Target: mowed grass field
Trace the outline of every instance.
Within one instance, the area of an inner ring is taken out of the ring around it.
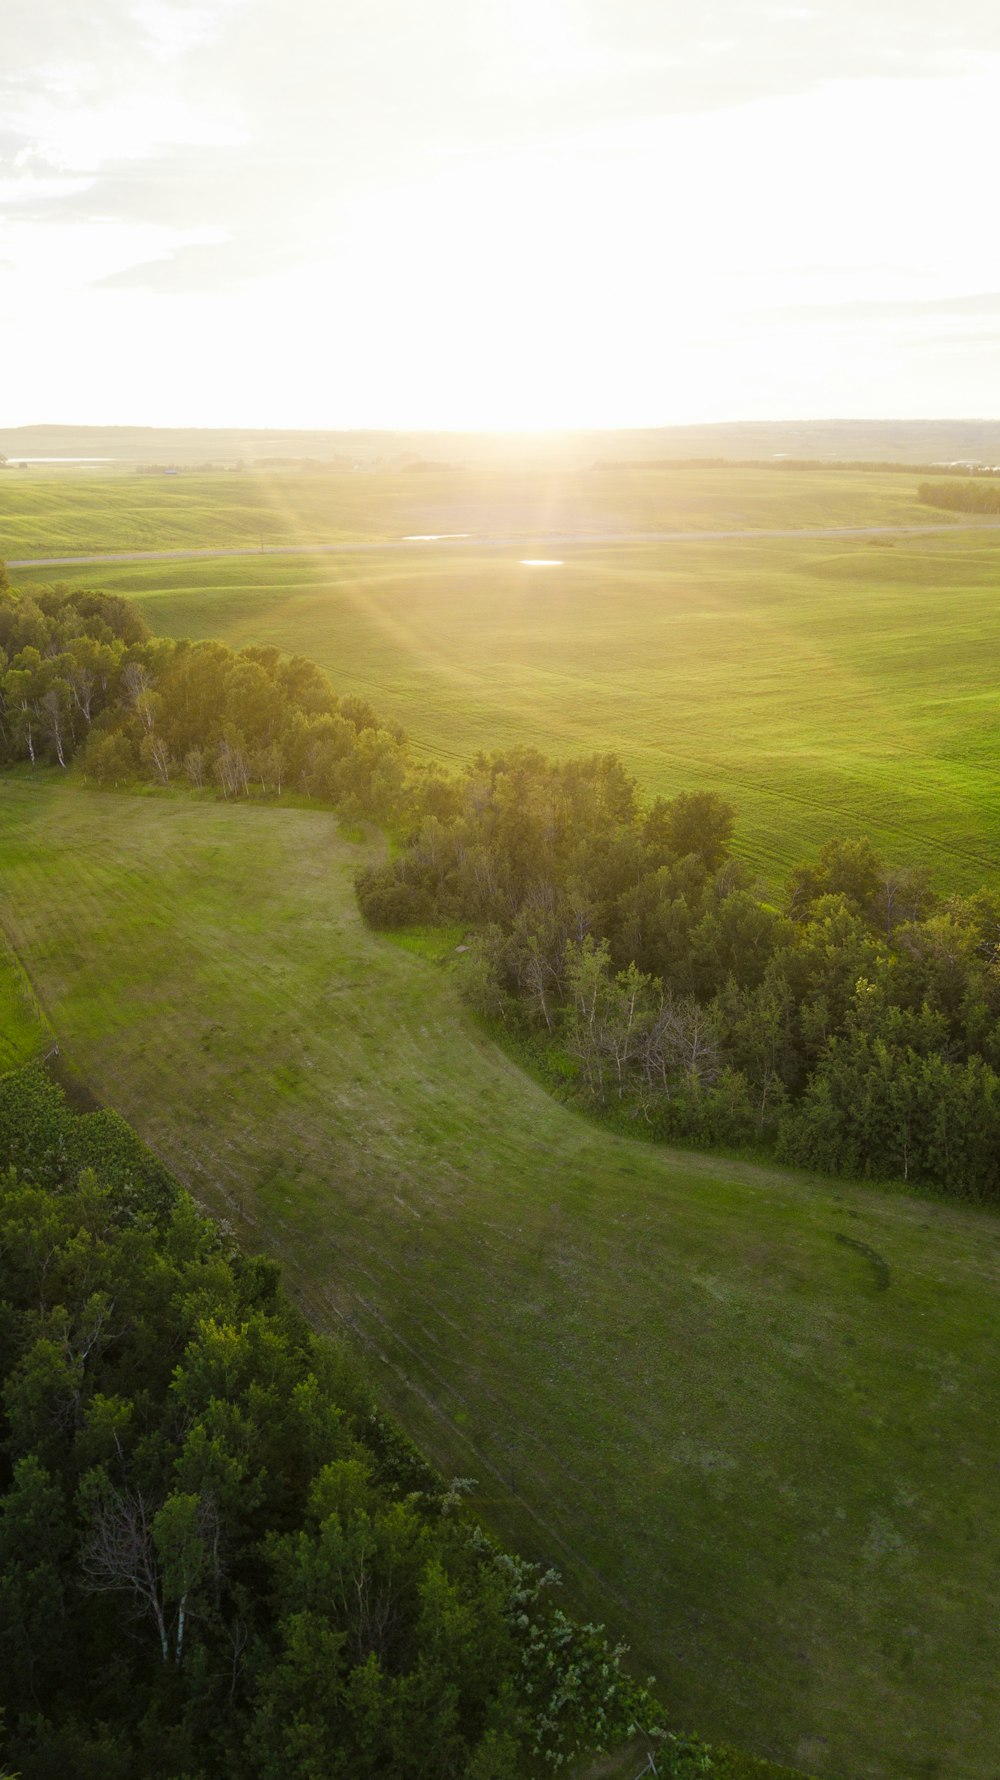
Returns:
[[[529,742],[552,754],[618,749],[649,794],[702,786],[723,793],[737,808],[739,847],[773,885],[832,834],[868,834],[891,860],[930,863],[942,889],[975,889],[1000,867],[1000,802],[996,793],[1000,722],[1000,534],[987,531],[911,539],[773,539],[558,548],[559,567],[525,567],[531,548],[433,547],[332,558],[271,558],[123,565],[73,570],[73,582],[113,589],[140,600],[154,631],[274,645],[318,659],[341,691],[359,692],[406,727],[421,752],[457,767],[479,750]]]
[[[765,466],[734,467],[655,466],[585,470],[504,469],[345,470],[301,474],[251,468],[239,473],[140,475],[130,472],[3,471],[0,475],[0,557],[20,558],[120,550],[266,546],[401,537],[411,533],[440,532],[524,536],[566,531],[595,535],[632,531],[951,522],[953,515],[935,513],[916,502],[919,472],[897,474],[840,469],[791,471]]]
[[[0,930],[0,1075],[42,1056],[50,1038],[29,982],[16,956]]]
[[[552,1101],[480,1034],[461,1009],[454,969],[368,933],[357,915],[351,876],[365,855],[324,812],[90,792],[44,774],[0,785],[0,920],[27,965],[61,1046],[99,1098],[120,1110],[209,1207],[281,1261],[316,1322],[349,1331],[367,1347],[380,1391],[443,1470],[476,1478],[479,1510],[500,1535],[564,1570],[574,1606],[603,1617],[631,1643],[638,1672],[654,1671],[679,1723],[818,1774],[853,1780],[996,1780],[1000,1672],[996,1429],[1000,1399],[1000,1223],[987,1212],[667,1151],[611,1134]]]

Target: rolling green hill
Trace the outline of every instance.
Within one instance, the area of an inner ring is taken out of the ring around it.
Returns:
[[[1000,538],[965,533],[917,540],[781,539],[544,550],[562,567],[526,568],[530,548],[378,553],[331,559],[274,559],[121,565],[73,570],[73,581],[134,595],[158,632],[276,645],[317,659],[341,690],[362,693],[407,728],[419,748],[454,765],[485,749],[524,742],[556,754],[616,749],[649,792],[706,786],[735,803],[741,848],[773,883],[832,834],[868,833],[888,859],[930,863],[942,888],[975,889],[1000,865],[1000,815],[996,795],[1000,693],[995,666],[1000,646]]]
[[[119,1109],[206,1204],[283,1261],[291,1284],[318,1322],[348,1329],[367,1347],[380,1388],[408,1429],[446,1471],[477,1477],[482,1512],[504,1537],[565,1570],[576,1605],[605,1616],[659,1680],[681,1723],[821,1774],[889,1780],[994,1780],[1000,1660],[993,1587],[1000,1550],[995,1514],[1000,1226],[976,1210],[660,1150],[610,1134],[553,1102],[477,1032],[460,1009],[453,968],[375,937],[360,925],[350,880],[364,854],[321,812],[86,792],[42,775],[8,778],[0,789],[0,918],[29,966],[58,1039],[97,1096]]]
[[[949,523],[917,502],[917,475],[850,470],[788,471],[765,467],[678,467],[590,469],[439,469],[284,473],[260,469],[234,473],[155,475],[7,471],[0,476],[0,557],[24,558],[75,552],[316,544],[442,532],[526,536],[569,530],[597,536],[632,531]]]

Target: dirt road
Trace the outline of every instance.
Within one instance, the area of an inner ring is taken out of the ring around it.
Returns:
[[[7,566],[12,569],[80,566],[89,564],[187,560],[235,557],[304,555],[309,556],[438,549],[468,551],[520,548],[583,546],[589,547],[743,540],[908,537],[956,532],[1000,530],[1000,521],[978,520],[919,525],[810,528],[679,531],[665,532],[524,534],[511,536],[473,535],[352,541],[322,544],[222,547],[144,551],[108,552],[22,559],[7,558]]]

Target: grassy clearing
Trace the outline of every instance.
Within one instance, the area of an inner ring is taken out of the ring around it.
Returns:
[[[9,947],[4,942],[0,947],[0,1075],[19,1067],[40,1054],[46,1043],[48,1035],[28,983]]]
[[[24,473],[0,477],[0,557],[45,556],[75,551],[259,546],[400,537],[410,533],[459,532],[520,536],[567,530],[595,534],[640,530],[926,523],[941,518],[916,502],[917,476],[851,471],[790,472],[766,468],[702,469],[680,466],[639,470],[379,472],[184,474],[178,476]]]
[[[745,853],[773,881],[833,833],[868,833],[890,858],[931,863],[944,887],[974,888],[1000,866],[1000,817],[995,790],[1000,691],[994,666],[1000,646],[1000,538],[966,535],[878,544],[849,540],[769,540],[669,546],[562,548],[563,568],[534,570],[522,566],[519,549],[362,557],[141,565],[74,571],[74,579],[139,598],[154,629],[165,633],[277,644],[320,660],[339,689],[361,692],[406,726],[421,749],[454,765],[481,749],[526,741],[554,754],[617,748],[650,792],[701,786],[721,791],[736,804]]]
[[[993,1596],[1000,1541],[995,1513],[1000,1224],[973,1210],[665,1151],[612,1135],[553,1102],[469,1025],[458,1004],[454,971],[370,935],[358,920],[350,879],[362,854],[323,813],[90,793],[44,778],[12,784],[0,805],[0,917],[31,969],[59,1038],[98,1095],[124,1113],[200,1198],[284,1262],[292,1285],[318,1322],[349,1329],[368,1347],[386,1399],[445,1471],[478,1477],[481,1512],[503,1536],[565,1570],[576,1606],[601,1615],[632,1644],[639,1672],[655,1670],[681,1724],[821,1774],[889,1780],[995,1780],[1000,1641]],[[890,1270],[885,1280],[841,1235],[874,1249]]]
[[[27,977],[11,947],[0,931],[0,1075],[19,1067],[40,1055],[48,1042],[49,1034]]]

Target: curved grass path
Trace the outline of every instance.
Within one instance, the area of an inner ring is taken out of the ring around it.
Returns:
[[[283,1261],[291,1283],[318,1323],[350,1327],[369,1348],[381,1388],[406,1426],[447,1471],[478,1477],[482,1512],[502,1535],[564,1570],[576,1605],[599,1614],[631,1643],[639,1671],[654,1670],[681,1723],[822,1775],[995,1780],[1000,1634],[996,1618],[1000,1223],[984,1213],[655,1149],[609,1135],[550,1100],[475,1031],[460,1009],[452,972],[367,933],[358,919],[350,882],[361,853],[324,813],[100,794],[43,778],[0,782],[0,915],[63,1046],[98,1096],[120,1109],[202,1200]]]

